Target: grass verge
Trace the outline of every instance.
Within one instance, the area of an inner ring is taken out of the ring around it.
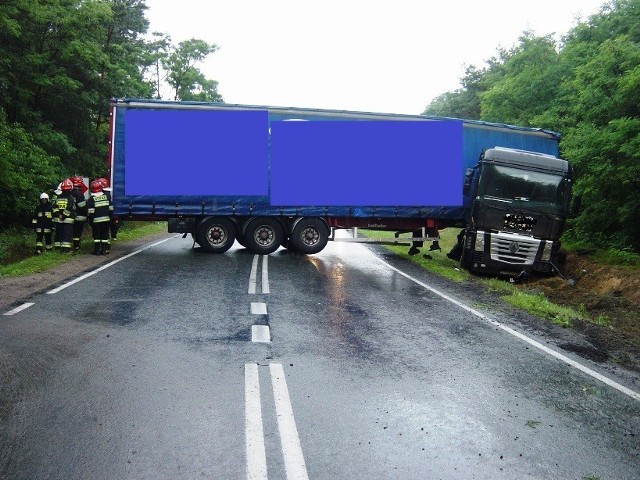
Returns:
[[[15,229],[0,234],[0,277],[18,276],[36,273],[48,270],[68,261],[70,257],[56,252],[50,252],[35,256],[35,234],[26,229]],[[122,222],[118,235],[118,242],[136,239],[166,231],[166,222]],[[92,249],[92,244],[90,228],[86,228],[82,240],[80,254],[89,254]]]
[[[409,247],[402,245],[385,245],[385,247],[399,256],[407,259],[434,273],[453,281],[460,282],[466,280],[470,277],[469,273],[459,267],[459,262],[449,259],[446,255],[456,243],[459,229],[445,229],[440,232],[441,237],[439,243],[442,250],[429,251],[429,246],[426,244],[419,254],[412,256],[407,254]],[[394,233],[385,231],[375,231],[362,229],[358,229],[358,233],[371,238],[385,238],[394,239]],[[412,234],[403,234],[400,238],[410,236]]]
[[[578,310],[568,307],[555,304],[547,299],[543,293],[533,292],[527,292],[518,286],[498,278],[481,278],[480,282],[489,291],[498,293],[502,300],[517,308],[566,328],[571,326],[572,320],[582,320],[606,326],[608,320],[604,318],[591,319],[584,309]],[[400,256],[409,260],[434,273],[451,280],[458,282],[469,280],[474,277],[466,271],[461,269],[458,262],[450,259],[445,255],[456,243],[459,229],[446,229],[441,231],[440,245],[442,250],[430,252],[424,247],[419,255],[412,256],[408,255],[408,246],[385,245],[385,247]],[[394,232],[384,232],[358,229],[358,232],[368,237],[387,238],[394,239]],[[425,253],[431,258],[424,258]]]

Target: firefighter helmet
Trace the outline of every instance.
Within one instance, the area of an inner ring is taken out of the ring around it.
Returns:
[[[49,200],[49,195],[46,193],[41,193],[40,197],[41,201],[43,199]]]
[[[63,180],[60,187],[63,192],[65,191],[69,191],[73,189],[73,185],[72,181],[68,178],[64,180]]]
[[[103,187],[102,182],[100,182],[100,178],[92,181],[90,185],[90,189],[92,193],[98,193],[102,191]]]
[[[81,176],[73,176],[75,177],[70,177],[70,181],[71,180],[74,187],[80,187],[84,184],[83,179]]]

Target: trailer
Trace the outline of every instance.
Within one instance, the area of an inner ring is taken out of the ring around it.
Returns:
[[[223,253],[236,241],[255,253],[270,254],[281,246],[306,254],[319,253],[340,229],[362,228],[412,234],[395,242],[411,242],[414,248],[426,241],[437,241],[439,229],[462,226],[468,233],[462,244],[476,250],[475,232],[516,234],[523,245],[533,230],[517,219],[555,215],[559,218],[551,237],[537,229],[537,241],[555,243],[564,224],[565,211],[557,208],[553,213],[530,198],[494,200],[516,220],[495,225],[477,224],[478,206],[492,201],[478,195],[486,152],[498,152],[502,163],[514,161],[523,174],[520,183],[527,188],[530,169],[539,173],[558,162],[561,179],[555,186],[567,184],[568,170],[564,161],[557,158],[559,134],[550,131],[493,123],[440,117],[213,103],[112,99],[110,118],[109,172],[115,215],[122,220],[167,220],[170,232],[191,233],[198,244],[207,251]],[[465,268],[517,270],[534,266],[530,259],[504,259],[484,262],[480,255],[460,255]],[[548,178],[540,178],[549,191]]]

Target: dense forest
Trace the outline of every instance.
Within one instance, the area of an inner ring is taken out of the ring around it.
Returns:
[[[426,107],[425,114],[499,122],[548,129],[561,133],[560,154],[575,167],[574,202],[576,212],[564,237],[577,243],[602,247],[640,251],[640,0],[615,0],[603,6],[599,13],[576,25],[565,35],[559,45],[549,36],[538,36],[525,31],[514,48],[501,50],[482,67],[467,66],[461,79],[459,89],[440,95]]]
[[[194,38],[175,45],[165,33],[149,34],[145,0],[2,0],[0,9],[0,187],[5,194],[0,205],[0,228],[26,222],[40,191],[52,189],[63,177],[80,174],[91,177],[105,175],[109,99],[114,97],[165,98],[180,100],[222,101],[217,82],[206,78],[196,66],[219,47]],[[554,130],[562,134],[561,153],[575,168],[574,201],[577,213],[570,223],[566,238],[582,244],[640,251],[640,21],[640,0],[613,0],[594,16],[575,25],[558,44],[551,36],[540,36],[524,31],[517,45],[499,51],[482,66],[467,66],[458,89],[438,96],[426,107],[425,114],[510,123]]]
[[[106,168],[109,100],[114,97],[159,98],[161,90],[165,97],[178,100],[221,101],[216,82],[205,77],[196,66],[218,47],[195,38],[173,45],[169,36],[159,33],[148,35],[145,0],[1,0],[0,9],[0,190],[4,192],[0,207],[0,226],[4,227],[25,222],[37,202],[40,191],[50,191],[65,177],[78,174],[91,177],[105,176]]]

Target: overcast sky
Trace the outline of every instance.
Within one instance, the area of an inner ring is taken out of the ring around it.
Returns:
[[[458,88],[465,65],[483,66],[485,60],[495,55],[499,47],[511,48],[525,29],[533,30],[537,35],[556,34],[557,39],[576,24],[578,18],[585,20],[605,4],[606,0],[385,0],[243,0],[146,0],[150,30],[170,34],[174,43],[191,38],[198,38],[221,47],[200,68],[208,77],[219,81],[219,91],[227,103],[336,109],[392,113],[418,114],[438,94]]]

